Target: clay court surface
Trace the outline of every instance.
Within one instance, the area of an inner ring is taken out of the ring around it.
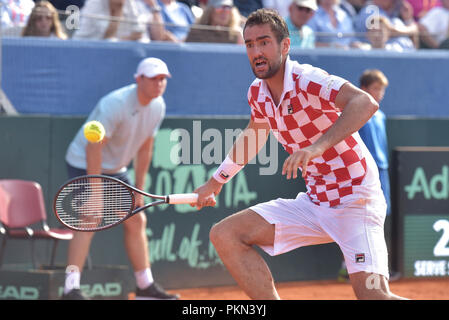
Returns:
[[[354,300],[355,296],[349,283],[340,283],[336,281],[317,281],[307,282],[290,282],[279,283],[276,285],[281,299],[290,300]],[[420,279],[414,280],[402,279],[389,284],[391,291],[398,295],[412,299],[427,300],[449,300],[449,279]],[[203,288],[198,288],[174,290],[168,290],[171,292],[178,292],[183,300],[247,300],[249,299],[244,292],[235,286],[227,286],[225,287]]]

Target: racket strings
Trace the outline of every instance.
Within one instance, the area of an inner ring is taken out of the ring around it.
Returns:
[[[123,220],[132,209],[133,205],[133,197],[131,192],[128,188],[116,181],[102,178],[85,178],[74,181],[65,186],[58,196],[56,203],[56,209],[62,222],[73,227],[81,229],[96,229],[115,224]]]

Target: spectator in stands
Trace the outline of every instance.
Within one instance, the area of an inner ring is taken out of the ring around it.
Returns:
[[[261,8],[263,8],[263,1],[261,0],[234,0],[234,2],[235,6],[239,9],[240,13],[245,17],[246,17],[252,12],[257,10]]]
[[[289,7],[292,1],[293,0],[263,0],[263,6],[264,8],[268,8],[276,10],[281,16],[285,18],[289,15]]]
[[[205,9],[207,6],[208,0],[189,0],[194,2],[194,4],[190,6],[192,7],[190,8],[192,8],[196,6],[200,7],[201,9]],[[183,0],[184,2],[188,0]]]
[[[315,36],[313,30],[306,24],[313,16],[318,7],[317,6],[316,0],[293,0],[289,8],[289,16],[285,20],[290,34],[291,44],[291,48],[315,48]]]
[[[63,39],[64,40],[68,38],[64,31],[59,20],[58,13],[55,8],[50,2],[46,1],[40,1],[36,2],[35,6],[28,20],[26,27],[23,29],[22,36],[46,37]]]
[[[411,5],[413,9],[413,16],[415,20],[415,21],[419,21],[428,11],[435,7],[440,7],[441,5],[441,1],[439,0],[407,0]]]
[[[127,40],[144,42],[148,42],[152,40],[163,40],[165,31],[161,14],[161,9],[156,0],[87,0],[81,10],[80,27],[73,35],[73,39],[106,39],[115,41],[120,40]]]
[[[308,27],[309,25],[315,33],[316,39],[316,47],[335,47],[340,48],[359,47],[360,43],[354,36],[354,31],[353,22],[350,16],[342,9],[338,6],[339,0],[318,0],[319,7],[312,18],[308,23]]]
[[[443,43],[447,43],[449,38],[449,0],[442,0],[442,7],[436,7],[432,8],[429,12],[420,19],[418,26],[420,34],[421,47],[430,48],[446,48],[447,50],[447,45],[444,47]]]
[[[229,43],[243,44],[242,29],[242,17],[238,9],[234,5],[232,0],[209,0],[202,16],[198,22],[192,26],[185,42]]]
[[[410,4],[406,1],[401,1],[398,6],[396,0],[372,0],[372,2],[368,2],[361,10],[356,18],[355,25],[356,32],[361,33],[366,33],[369,28],[376,27],[377,19],[380,15],[384,17],[390,22],[390,37],[387,43],[401,46],[403,50],[411,50],[415,49],[415,42],[410,38],[417,35],[418,28],[413,18],[413,10]],[[368,41],[364,35],[359,38],[363,41],[368,42]]]
[[[164,41],[180,42],[184,41],[189,31],[191,25],[195,22],[195,18],[190,8],[184,3],[179,2],[174,0],[159,0],[159,3],[162,9],[161,13],[165,27],[165,34]]]
[[[390,31],[393,27],[387,18],[383,16],[379,16],[376,23],[374,23],[372,27],[367,30],[366,36],[369,42],[370,47],[369,45],[368,49],[383,49],[393,51],[404,51],[403,47],[396,42],[387,43],[390,37]]]
[[[340,0],[340,6],[353,20],[357,15],[358,13],[365,4],[367,0]]]
[[[193,14],[195,18],[195,20],[199,19],[201,16],[203,11],[203,7],[205,7],[207,2],[207,0],[177,0],[178,2],[186,4],[189,7]]]
[[[34,2],[31,0],[0,0],[2,5],[1,20],[2,28],[20,28],[25,26],[34,6]]]
[[[196,20],[200,18],[203,12],[203,7],[207,6],[206,5],[207,0],[177,0],[189,6]]]

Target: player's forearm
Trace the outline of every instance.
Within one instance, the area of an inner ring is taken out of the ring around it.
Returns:
[[[152,158],[153,152],[153,142],[149,141],[144,145],[140,149],[134,161],[134,166],[136,183],[136,187],[143,190],[145,183],[146,175],[149,170]]]
[[[87,174],[91,175],[95,175],[103,173],[102,172],[102,142],[99,143],[88,143],[86,147],[86,168]]]
[[[258,154],[265,144],[269,135],[270,130],[268,126],[250,123],[246,129],[240,134],[233,146],[228,155],[232,161],[239,165],[244,166],[249,162]]]
[[[144,159],[142,164],[142,160],[138,160],[136,161],[137,165],[135,167],[135,171],[136,187],[139,189],[143,189],[145,184],[146,175],[149,170],[149,169],[151,162],[151,155],[148,159]]]
[[[251,120],[250,123],[246,129],[239,136],[225,159],[208,182],[213,184],[216,182],[223,184],[231,180],[233,176],[237,174],[249,161],[251,161],[264,146],[269,134],[269,127],[265,124],[256,125]]]

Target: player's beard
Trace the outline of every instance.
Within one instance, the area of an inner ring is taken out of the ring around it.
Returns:
[[[267,79],[271,78],[280,70],[282,63],[282,55],[279,54],[279,59],[277,60],[271,60],[271,61],[265,58],[263,58],[265,61],[268,67],[266,71],[262,72],[257,72],[255,62],[252,63],[251,66],[253,72],[256,77],[260,79]],[[253,59],[256,60],[258,59]]]

